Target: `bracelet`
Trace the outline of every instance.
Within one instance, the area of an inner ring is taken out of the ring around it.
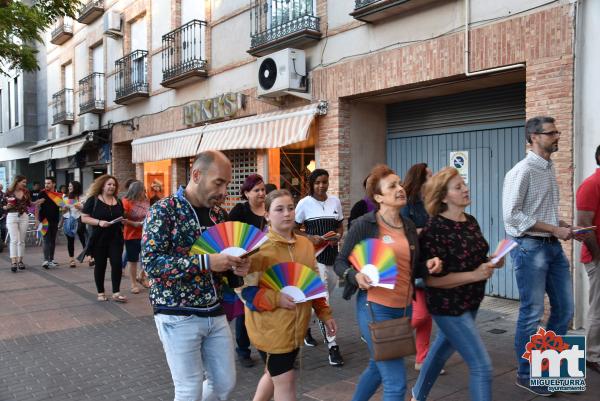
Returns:
[[[97,219],[97,226],[100,226],[100,219]]]
[[[347,277],[349,273],[352,269],[351,267],[349,268],[348,268],[344,271],[343,275],[343,279],[346,280],[347,280]]]

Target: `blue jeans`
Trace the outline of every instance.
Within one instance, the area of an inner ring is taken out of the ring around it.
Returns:
[[[365,401],[370,399],[377,390],[380,384],[383,384],[383,396],[382,401],[402,401],[405,399],[406,385],[406,377],[403,357],[395,360],[379,361],[372,360],[372,345],[371,336],[368,325],[372,320],[367,301],[367,292],[360,290],[357,296],[357,319],[361,335],[366,340],[371,356],[367,367],[362,374],[360,378],[353,397],[352,401]],[[404,315],[404,309],[400,308],[391,308],[375,303],[371,303],[376,322],[403,317]],[[407,317],[411,316],[410,306],[407,311]]]
[[[546,330],[552,330],[559,335],[565,335],[574,312],[572,283],[568,261],[559,242],[545,242],[528,238],[513,238],[519,245],[510,252],[515,271],[520,298],[520,306],[515,337],[515,350],[518,363],[517,377],[522,378],[530,378],[530,372],[529,361],[521,357],[525,351],[526,344],[530,341],[530,337],[537,331],[544,313],[544,293],[548,294],[551,308]]]
[[[474,401],[487,401],[492,399],[491,385],[492,381],[492,366],[489,356],[478,331],[475,320],[477,311],[468,311],[459,316],[432,315],[439,329],[436,337],[424,362],[417,380],[413,389],[413,397],[419,401],[426,399],[432,387],[449,357],[456,351],[458,352],[469,367],[469,377],[470,399]]]
[[[236,384],[236,370],[235,366],[232,335],[228,324],[225,315],[215,317],[177,316],[161,314],[155,314],[155,321],[160,339],[163,345],[175,388],[175,401],[207,401],[226,400]]]

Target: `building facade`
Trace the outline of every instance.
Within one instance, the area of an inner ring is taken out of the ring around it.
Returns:
[[[41,166],[31,165],[28,160],[29,156],[28,148],[46,137],[47,125],[45,114],[37,112],[44,109],[45,97],[46,78],[45,69],[45,49],[40,44],[36,46],[38,51],[37,60],[41,70],[33,72],[25,72],[14,69],[9,70],[7,75],[0,74],[0,182],[6,188],[13,179],[15,175],[20,174],[31,178],[31,181],[42,180],[44,173]]]
[[[202,149],[221,149],[233,160],[234,176],[228,205],[237,201],[239,187],[247,173],[258,172],[270,182],[291,190],[298,199],[306,194],[306,177],[317,166],[330,172],[330,192],[341,198],[345,212],[363,195],[362,181],[374,163],[386,162],[403,176],[412,164],[425,161],[435,170],[450,164],[460,167],[472,190],[474,202],[469,211],[476,216],[491,245],[504,238],[500,196],[504,174],[525,155],[524,120],[537,115],[553,115],[562,134],[559,153],[554,156],[561,192],[560,217],[571,222],[574,217],[574,187],[581,178],[574,156],[577,136],[593,142],[593,134],[575,131],[575,47],[580,2],[572,0],[501,0],[493,2],[477,0],[99,0],[87,2],[69,37],[48,45],[48,109],[68,102],[60,100],[60,93],[72,92],[72,119],[54,120],[53,137],[70,143],[69,135],[92,135],[81,148],[74,146],[60,166],[67,166],[65,175],[85,176],[84,185],[98,172],[111,171],[121,180],[138,177],[149,187],[154,180],[162,182],[166,195],[188,180],[191,159]],[[513,299],[519,298],[511,263],[494,274],[487,287],[488,294]],[[79,173],[69,172],[75,158],[83,167]],[[568,255],[575,256],[571,244],[564,244]]]

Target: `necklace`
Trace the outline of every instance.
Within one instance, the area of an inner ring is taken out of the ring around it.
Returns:
[[[327,197],[322,201],[313,196],[313,200],[314,198],[322,208],[324,212],[325,210],[325,206],[327,199]]]
[[[403,224],[396,226],[387,222],[381,213],[378,213],[378,215],[384,223],[385,224],[388,226],[393,229],[400,230],[404,228]]]

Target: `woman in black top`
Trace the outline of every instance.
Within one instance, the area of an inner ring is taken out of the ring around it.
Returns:
[[[265,203],[266,191],[263,177],[257,174],[250,174],[245,180],[240,190],[240,196],[247,202],[239,203],[229,212],[228,221],[238,221],[252,225],[263,231],[268,225],[264,217],[265,211]],[[242,314],[236,318],[236,351],[241,364],[245,367],[250,367],[254,366],[254,362],[251,357],[250,342],[245,325],[245,320],[243,312],[243,308],[241,308]],[[236,296],[234,302],[241,302]],[[239,309],[234,307],[235,310]]]
[[[110,259],[112,288],[113,292],[112,299],[117,302],[126,302],[127,298],[120,294],[120,285],[122,276],[121,261],[123,250],[123,231],[122,222],[124,215],[124,211],[121,201],[117,198],[118,190],[118,183],[115,177],[108,175],[102,175],[95,180],[89,188],[86,201],[82,211],[82,222],[93,227],[93,231],[86,249],[84,252],[93,256],[95,260],[94,276],[98,294],[98,301],[107,301],[104,289],[104,280],[108,258]]]
[[[246,202],[239,203],[230,211],[228,221],[240,221],[254,226],[264,231],[266,225],[266,221],[264,217],[265,213],[265,202],[266,192],[263,177],[257,174],[250,174],[245,180],[240,190],[240,195]]]
[[[491,401],[492,368],[490,359],[477,329],[475,319],[480,303],[484,296],[486,280],[493,274],[494,268],[502,266],[503,260],[496,265],[489,261],[488,253],[489,247],[474,217],[464,212],[471,202],[468,188],[455,168],[448,167],[441,170],[428,181],[425,188],[425,204],[428,212],[432,216],[420,235],[420,248],[422,261],[435,255],[443,260],[443,269],[441,273],[431,274],[426,279],[426,301],[428,309],[439,328],[438,334],[430,349],[413,390],[413,400],[425,400],[445,363],[454,352],[458,351],[469,367],[470,399],[480,401]]]

